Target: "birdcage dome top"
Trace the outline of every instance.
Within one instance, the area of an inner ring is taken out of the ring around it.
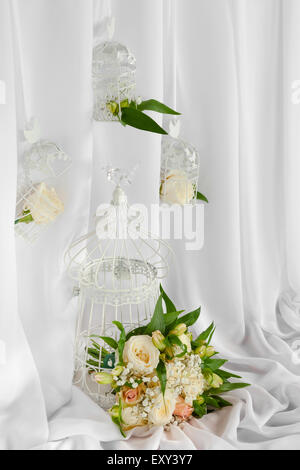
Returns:
[[[162,167],[175,168],[179,168],[188,171],[197,170],[199,165],[199,154],[196,148],[192,145],[180,139],[169,136],[164,136],[162,139]]]
[[[99,73],[104,71],[113,67],[117,67],[128,71],[134,72],[136,68],[136,60],[134,56],[125,45],[119,43],[114,41],[106,41],[95,46],[93,52],[93,69],[94,73]]]
[[[132,206],[128,206],[126,194],[120,186],[116,186],[113,195],[111,204],[97,207],[95,230],[84,236],[73,243],[67,252],[66,257],[69,275],[78,282],[81,289],[97,303],[104,303],[112,305],[135,304],[145,301],[157,292],[158,281],[166,276],[168,272],[168,261],[170,250],[167,243],[148,233],[142,228],[143,220],[142,214]]]

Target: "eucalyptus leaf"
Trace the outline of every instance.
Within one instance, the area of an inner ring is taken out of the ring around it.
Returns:
[[[122,123],[124,123],[132,127],[143,130],[155,133],[166,135],[168,133],[164,129],[157,124],[154,120],[145,114],[140,111],[140,110],[128,107],[122,109],[121,118]]]
[[[148,99],[150,100],[141,101],[143,102],[137,105],[137,109],[141,111],[146,110],[154,111],[157,112],[165,114],[179,115],[182,114],[174,110],[162,103],[154,99]]]

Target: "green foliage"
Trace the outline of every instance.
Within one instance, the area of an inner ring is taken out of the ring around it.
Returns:
[[[137,109],[141,111],[146,110],[154,111],[160,113],[164,114],[181,115],[178,112],[170,108],[164,104],[158,101],[153,99],[149,99],[137,105]]]
[[[138,129],[160,134],[167,134],[167,132],[161,127],[151,118],[147,115],[140,111],[140,110],[129,107],[124,107],[126,108],[122,108],[121,115],[121,119],[122,123]]]
[[[161,390],[163,395],[165,394],[166,387],[167,381],[167,376],[166,367],[164,361],[160,359],[159,363],[156,369],[156,372],[158,377],[160,381]]]
[[[168,313],[172,312],[176,312],[177,310],[174,304],[169,297],[168,297],[161,284],[160,285],[160,291],[163,299],[165,303],[166,308],[166,312]]]
[[[209,202],[207,198],[202,193],[198,192],[197,193],[197,200],[199,200],[203,201],[207,203]]]
[[[117,346],[119,357],[119,362],[123,363],[123,351],[126,340],[126,335],[125,330],[123,326],[120,322],[116,321],[111,322],[118,327],[117,328],[120,330],[120,335],[118,343],[118,348]]]
[[[207,414],[207,406],[205,403],[201,404],[196,400],[193,401],[193,406],[194,410],[193,415],[198,418],[202,418],[203,416]]]

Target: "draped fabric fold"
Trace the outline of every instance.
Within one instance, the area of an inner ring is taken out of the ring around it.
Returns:
[[[95,0],[14,0],[20,18],[18,35],[22,45],[22,76],[19,80],[29,101],[29,111],[40,119],[42,134],[61,145],[74,159],[73,169],[59,184],[66,203],[66,212],[32,250],[18,240],[16,247],[11,222],[14,215],[17,163],[16,129],[21,129],[21,116],[14,117],[12,42],[8,0],[0,0],[1,47],[0,78],[7,81],[9,99],[6,106],[0,104],[1,160],[1,194],[6,203],[2,214],[0,274],[5,284],[0,317],[0,346],[5,341],[8,363],[0,365],[0,448],[79,449],[300,449],[300,184],[300,108],[291,99],[293,81],[300,80],[300,0],[190,0],[161,0]],[[91,68],[94,24],[110,13],[116,17],[115,39],[127,45],[136,56],[138,92],[143,96],[163,99],[182,113],[182,137],[200,149],[201,162],[199,190],[208,196],[209,204],[205,206],[205,244],[200,252],[186,251],[183,241],[172,243],[177,257],[166,283],[166,289],[177,305],[187,309],[202,305],[202,313],[196,331],[215,321],[217,328],[214,343],[221,354],[231,359],[227,367],[242,376],[253,386],[229,394],[233,406],[208,415],[198,421],[193,419],[181,429],[173,427],[169,433],[159,428],[130,431],[124,441],[107,415],[72,384],[72,347],[77,306],[63,264],[63,253],[70,242],[88,230],[99,202],[108,200],[111,189],[109,183],[99,183],[104,177],[101,168],[109,163],[128,168],[141,161],[134,184],[129,190],[130,201],[148,204],[158,202],[160,147],[160,137],[109,123],[92,123]]]

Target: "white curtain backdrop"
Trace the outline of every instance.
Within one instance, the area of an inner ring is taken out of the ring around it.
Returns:
[[[0,176],[1,216],[0,274],[1,288],[0,328],[0,449],[300,449],[300,355],[296,348],[300,346],[300,107],[291,102],[292,82],[300,79],[300,0],[128,0],[0,0],[0,80],[6,81],[6,104],[0,104]],[[111,186],[105,182],[101,168],[108,163],[128,168],[140,161],[135,183],[129,190],[130,201],[148,204],[158,202],[160,154],[160,137],[117,125],[92,122],[91,64],[94,24],[110,13],[116,17],[116,39],[128,46],[136,55],[138,91],[144,96],[163,100],[183,113],[182,136],[199,148],[201,156],[199,190],[207,195],[210,202],[205,208],[205,244],[200,252],[185,251],[183,242],[173,243],[177,259],[164,286],[177,305],[187,309],[202,305],[202,317],[197,326],[198,330],[214,320],[217,326],[214,343],[221,354],[230,358],[229,368],[243,376],[253,386],[230,394],[233,406],[186,424],[183,430],[175,428],[167,434],[162,428],[131,432],[125,441],[104,412],[72,385],[72,351],[77,307],[63,261],[64,251],[70,243],[88,230],[98,203],[110,199]],[[22,156],[22,129],[30,116],[39,118],[42,136],[60,144],[73,159],[73,169],[59,181],[59,190],[65,201],[66,211],[32,249],[20,240],[15,240],[13,230],[17,168]]]

